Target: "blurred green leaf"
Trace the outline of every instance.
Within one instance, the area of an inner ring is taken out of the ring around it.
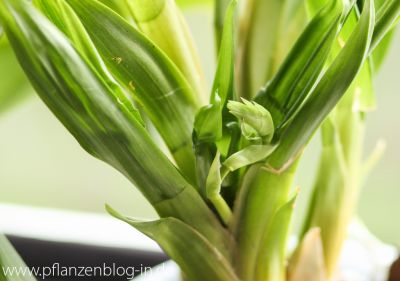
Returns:
[[[238,63],[239,81],[239,92],[242,97],[250,99],[256,95],[261,87],[267,83],[275,74],[283,60],[295,41],[302,31],[305,23],[305,17],[303,13],[304,2],[301,0],[285,0],[277,1],[249,0],[244,2],[239,38],[239,59]]]
[[[134,23],[128,4],[126,0],[98,0],[110,8],[124,18],[130,22]]]
[[[281,143],[271,158],[268,162],[274,169],[278,170],[289,163],[303,148],[320,125],[344,94],[361,68],[368,54],[374,26],[374,7],[373,1],[367,0],[358,24],[347,43],[323,76],[294,118],[284,131],[281,138]]]
[[[7,35],[22,66],[34,87],[43,100],[58,118],[88,152],[118,169],[138,187],[162,217],[174,216],[191,225],[220,249],[223,254],[228,255],[228,242],[225,231],[218,220],[199,195],[154,143],[141,123],[137,118],[137,114],[131,106],[127,106],[94,68],[71,45],[70,41],[45,18],[36,11],[31,4],[24,1],[0,0],[0,16],[4,22]]]
[[[175,260],[185,274],[190,280],[197,281],[211,280],[216,281],[239,281],[239,280],[230,264],[213,245],[203,236],[192,227],[177,219],[173,218],[166,218],[155,221],[147,222],[142,222],[125,217],[121,215],[114,210],[107,206],[108,212],[115,217],[129,224],[137,229],[157,242],[170,257]],[[200,261],[198,257],[207,257]]]
[[[394,37],[395,32],[395,28],[386,34],[375,48],[372,53],[373,67],[373,71],[374,69],[375,73],[379,71],[380,70],[383,63],[389,50]]]
[[[220,48],[216,73],[211,94],[211,103],[214,103],[218,95],[221,100],[221,105],[223,108],[229,99],[236,99],[235,92],[234,70],[235,58],[235,13],[237,5],[237,0],[232,0],[226,9],[224,20],[223,30],[221,36]]]
[[[223,30],[225,25],[225,19],[226,15],[229,5],[232,1],[230,0],[214,0],[214,27],[215,37],[216,47],[218,54],[221,49],[221,42],[223,34]]]
[[[67,0],[79,17],[92,39],[99,52],[109,69],[126,88],[130,90],[134,97],[143,107],[145,111],[165,141],[178,165],[184,173],[186,177],[195,183],[195,161],[191,141],[191,136],[193,128],[194,116],[198,106],[193,99],[193,92],[190,86],[174,65],[152,42],[145,38],[142,34],[113,12],[97,2],[92,0],[85,1]]]
[[[177,6],[174,0],[126,0],[129,6],[140,30],[160,48],[174,63],[178,67],[193,89],[193,98],[203,105],[208,98],[206,87],[205,79],[198,54],[197,49],[188,26],[181,12]]]
[[[221,102],[217,100],[212,104],[202,107],[196,116],[194,125],[194,129],[196,134],[196,142],[207,142],[211,143],[219,140],[222,136],[222,123],[221,106]]]
[[[281,128],[286,122],[291,119],[307,96],[317,80],[323,69],[336,37],[348,11],[343,5],[341,0],[335,0],[328,3],[311,21],[296,43],[273,79],[260,91],[255,100],[270,111],[277,128]]]
[[[199,5],[209,5],[211,4],[213,0],[176,0],[177,4],[183,7],[189,7]]]
[[[321,239],[320,228],[313,228],[308,231],[301,242],[300,246],[291,259],[289,263],[289,268],[288,270],[289,274],[288,281],[326,281],[327,277],[325,271],[323,252],[323,248]]]
[[[400,16],[400,0],[387,0],[377,12],[376,18],[376,22],[374,32],[370,49],[371,52],[376,48],[379,43],[385,36],[393,27]]]
[[[24,74],[19,65],[5,36],[0,37],[0,77],[7,77],[7,79],[1,79],[0,86],[0,115],[15,106],[20,102],[26,98],[32,90]]]
[[[297,198],[297,195],[284,205],[277,211],[272,220],[271,225],[267,233],[265,233],[261,243],[261,246],[258,250],[258,255],[256,271],[254,280],[276,281],[277,280],[286,280],[286,251],[290,230],[291,220],[294,209],[294,205]]]
[[[0,235],[0,281],[36,281],[29,271],[29,269],[11,244],[4,235]],[[26,274],[18,274],[15,272],[23,272]]]

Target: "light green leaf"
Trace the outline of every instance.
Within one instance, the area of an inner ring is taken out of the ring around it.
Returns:
[[[234,101],[229,101],[228,106],[230,113],[237,117],[240,121],[242,126],[242,133],[245,138],[251,141],[255,141],[260,140],[264,143],[270,143],[274,135],[274,123],[272,119],[271,115],[267,109],[260,105],[255,102],[251,102],[244,99],[242,99],[242,103]]]
[[[374,32],[370,49],[370,53],[376,48],[379,43],[385,36],[393,27],[396,23],[400,16],[400,0],[387,0],[377,12],[376,21]]]
[[[226,15],[229,5],[232,1],[230,0],[214,0],[214,30],[215,34],[216,48],[218,52],[221,50],[221,42],[223,35],[223,31],[225,25],[226,28],[225,19]]]
[[[241,25],[239,39],[239,66],[238,70],[239,74],[239,92],[242,97],[250,99],[256,95],[260,88],[264,85],[271,79],[278,69],[284,58],[303,29],[305,18],[302,12],[303,4],[303,0],[283,0],[277,1],[249,0],[244,2],[244,12],[241,21]],[[301,19],[297,21],[297,16]]]
[[[187,224],[174,218],[166,218],[155,221],[147,222],[142,222],[125,217],[121,215],[107,205],[107,211],[115,217],[129,224],[156,241],[163,249],[180,267],[189,280],[198,281],[210,280],[217,281],[239,281],[231,265],[215,247],[203,236],[193,228]],[[200,260],[199,257],[207,257]]]
[[[207,142],[211,143],[219,140],[222,136],[222,123],[221,106],[221,102],[217,100],[212,104],[208,105],[201,108],[195,119],[194,128],[196,136],[196,142]]]
[[[191,141],[195,111],[199,108],[193,97],[193,90],[173,63],[150,41],[120,17],[104,6],[93,0],[84,1],[76,0],[67,0],[78,15],[93,41],[104,61],[112,73],[134,96],[141,105],[165,141],[178,165],[188,178],[195,182],[195,161]]]
[[[176,216],[191,225],[216,245],[227,256],[229,249],[225,231],[216,217],[194,189],[154,143],[130,107],[126,106],[92,66],[71,46],[70,41],[45,18],[36,11],[31,4],[24,1],[0,0],[0,16],[4,22],[6,33],[23,68],[37,92],[51,110],[87,151],[96,157],[112,165],[120,171],[137,186],[162,217]]]
[[[232,0],[226,9],[226,11],[221,40],[217,68],[211,94],[211,103],[215,102],[218,96],[221,100],[221,106],[224,107],[228,99],[236,99],[235,92],[234,83],[235,85],[234,76],[235,52],[235,13],[237,4],[237,0]]]
[[[374,6],[373,1],[367,0],[358,24],[344,47],[318,83],[315,88],[296,115],[293,120],[284,131],[281,138],[282,142],[268,162],[273,168],[277,170],[290,163],[293,159],[303,148],[320,125],[344,94],[358,73],[368,55],[374,24]]]
[[[262,240],[261,246],[258,250],[258,255],[256,271],[254,280],[276,281],[277,280],[286,280],[286,249],[289,237],[291,220],[297,195],[296,196],[280,208],[273,217],[271,224],[264,236]]]
[[[0,38],[0,77],[7,77],[7,79],[1,79],[0,88],[0,116],[4,113],[16,106],[26,98],[27,98],[32,90],[26,78],[17,61],[7,40],[5,35],[3,38]]]
[[[341,0],[335,0],[328,3],[312,20],[304,31],[270,83],[260,91],[255,100],[270,111],[277,128],[281,128],[291,119],[307,96],[322,72],[324,66],[334,43],[336,37],[348,11],[343,5]]]
[[[37,281],[31,274],[28,268],[22,259],[11,244],[4,235],[0,235],[0,281]],[[16,274],[15,271],[20,272],[25,272],[25,274]],[[13,272],[13,275],[10,273]]]
[[[273,153],[276,148],[276,145],[251,145],[235,153],[223,162],[223,166],[227,168],[230,171],[234,171],[236,170],[264,160]]]
[[[207,99],[206,87],[205,80],[200,61],[199,56],[190,31],[184,18],[177,6],[174,0],[126,0],[130,8],[140,30],[160,48],[173,61],[183,74],[195,92],[193,98],[197,99],[200,103],[205,103]]]
[[[220,154],[218,151],[210,168],[208,176],[206,182],[206,190],[207,198],[213,203],[219,214],[224,223],[228,225],[232,216],[232,213],[230,208],[224,199],[221,194],[221,186],[225,175],[221,175],[221,171]]]

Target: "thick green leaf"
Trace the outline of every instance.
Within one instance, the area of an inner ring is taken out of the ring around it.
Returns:
[[[32,277],[28,268],[22,259],[11,244],[4,235],[0,235],[0,281],[36,281],[33,275]]]
[[[177,6],[174,0],[126,0],[130,8],[140,30],[162,50],[167,54],[170,59],[175,63],[192,87],[195,92],[193,98],[204,104],[208,98],[206,87],[205,79],[196,47],[190,31],[184,18]]]
[[[223,35],[223,31],[225,25],[226,28],[225,22],[225,18],[227,10],[229,5],[232,1],[230,0],[214,0],[214,27],[216,46],[217,51],[219,52],[221,48],[221,42]]]
[[[162,217],[174,216],[191,225],[221,249],[227,255],[229,242],[219,221],[198,194],[154,143],[143,126],[133,108],[120,100],[121,99],[84,58],[71,46],[70,41],[46,19],[42,16],[26,1],[0,0],[0,16],[4,22],[7,35],[22,66],[34,87],[46,104],[88,152],[115,167],[129,178],[142,192]]]
[[[110,8],[116,12],[128,21],[133,23],[134,21],[131,14],[128,4],[126,0],[98,0],[101,2],[106,5]]]
[[[226,10],[225,18],[223,27],[224,26],[221,37],[220,49],[219,53],[217,69],[216,73],[211,94],[211,103],[215,103],[217,94],[221,100],[221,105],[224,106],[229,99],[236,99],[235,95],[234,82],[235,45],[235,13],[237,4],[237,0],[232,0]]]
[[[287,165],[299,154],[316,130],[345,93],[362,66],[368,54],[374,26],[374,6],[373,1],[367,0],[359,22],[356,28],[348,41],[342,50],[316,86],[310,96],[291,122],[284,131],[281,138],[281,143],[267,164],[273,167],[273,169],[278,170]]]
[[[397,20],[399,19],[400,15],[400,0],[387,0],[378,11],[377,14],[375,27],[371,45],[370,49],[371,53],[379,43],[392,28]]]
[[[272,78],[296,39],[303,29],[305,18],[303,14],[303,0],[274,0],[270,1],[260,0],[249,0],[244,2],[244,11],[241,23],[239,41],[239,66],[238,70],[239,74],[239,92],[241,96],[250,99],[257,94],[260,88],[268,82]]]
[[[333,0],[326,6],[314,17],[300,37],[275,76],[267,86],[261,90],[255,100],[270,111],[277,128],[281,128],[296,112],[299,107],[305,99],[314,85],[322,71],[332,47],[337,34],[348,10],[343,7],[342,0]]]
[[[286,252],[290,229],[291,220],[297,195],[284,205],[277,211],[272,220],[271,226],[264,235],[261,245],[258,251],[258,257],[256,271],[254,280],[261,281],[269,281],[286,280]]]
[[[104,6],[93,0],[84,1],[76,0],[67,0],[79,17],[87,30],[104,61],[110,70],[133,95],[142,106],[168,146],[179,166],[187,177],[194,181],[195,177],[195,164],[194,154],[192,150],[191,137],[195,113],[198,107],[193,98],[193,90],[171,61],[150,41],[120,17]]]
[[[139,112],[133,107],[134,100],[127,96],[109,72],[96,49],[94,45],[79,19],[69,5],[63,0],[56,0],[52,1],[42,0],[33,0],[34,5],[40,9],[72,42],[74,47],[79,51],[80,55],[84,56],[86,60],[88,60],[104,82],[110,87],[118,98],[125,106],[130,107],[130,111],[135,114],[138,121],[144,125]]]
[[[250,166],[242,181],[239,193],[236,199],[232,224],[232,230],[238,242],[237,270],[240,278],[244,281],[255,281],[254,276],[256,268],[260,266],[257,261],[258,255],[258,251],[261,250],[261,241],[271,225],[272,220],[278,209],[284,205],[289,199],[289,195],[297,167],[298,160],[290,167],[281,173],[277,173],[266,169],[260,164]]]
[[[166,218],[155,221],[147,222],[142,222],[125,217],[121,215],[114,210],[107,206],[108,212],[115,217],[129,224],[137,229],[157,242],[163,249],[180,267],[188,278],[192,281],[202,281],[206,280],[221,281],[239,281],[231,265],[215,247],[215,245],[211,244],[206,238],[189,225],[175,218]],[[203,257],[200,261],[198,257]]]

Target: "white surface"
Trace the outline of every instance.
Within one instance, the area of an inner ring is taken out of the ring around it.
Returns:
[[[6,204],[0,204],[0,233],[53,241],[81,243],[98,246],[128,248],[151,251],[161,251],[156,243],[127,224],[107,215],[65,211],[53,209],[36,208]]]

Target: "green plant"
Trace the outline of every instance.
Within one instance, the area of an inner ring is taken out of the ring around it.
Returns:
[[[74,136],[86,151],[119,170],[139,188],[158,213],[161,219],[151,222],[143,222],[124,217],[107,205],[108,213],[130,224],[158,242],[168,255],[177,262],[188,280],[238,280],[247,281],[292,280],[323,280],[330,277],[336,267],[338,255],[356,200],[362,177],[362,130],[365,112],[374,106],[374,95],[371,83],[373,74],[381,63],[390,41],[392,29],[399,19],[400,0],[376,1],[377,13],[374,1],[323,0],[289,1],[246,0],[237,17],[237,1],[216,0],[215,19],[218,62],[212,90],[208,95],[196,49],[185,21],[173,0],[137,0],[117,1],[73,0],[0,0],[0,18],[6,34],[21,65],[36,91],[54,114]],[[294,175],[304,148],[322,123],[323,146],[320,168],[308,217],[302,234],[304,238],[286,266],[289,227],[297,195],[291,190]],[[313,279],[301,270],[313,263],[316,270]]]

